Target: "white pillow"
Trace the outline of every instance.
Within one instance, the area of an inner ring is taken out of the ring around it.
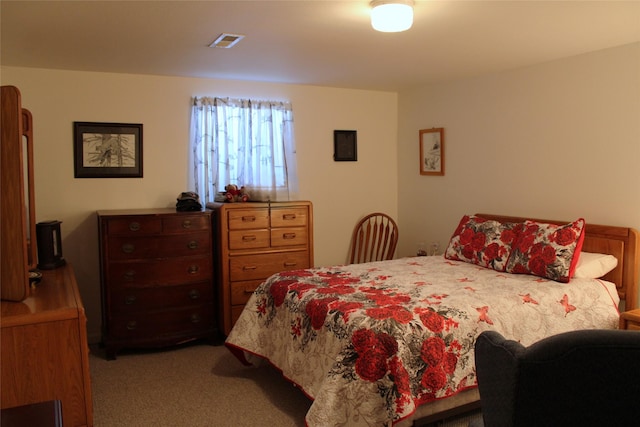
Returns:
[[[612,270],[617,266],[618,262],[617,258],[612,255],[608,254],[581,252],[578,261],[575,271],[574,277],[581,278],[598,278],[602,277]]]

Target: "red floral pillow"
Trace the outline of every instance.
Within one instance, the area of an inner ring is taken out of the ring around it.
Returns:
[[[461,220],[450,241],[444,258],[468,262],[499,271],[504,271],[511,252],[511,246],[516,240],[522,225],[521,223],[505,223],[476,216],[465,215]]]
[[[537,222],[528,220],[524,222],[524,227],[517,240],[507,263],[506,271],[510,273],[517,273],[530,274],[565,283],[573,276],[582,246],[584,237],[585,220],[581,218],[573,222],[565,225],[557,225]]]

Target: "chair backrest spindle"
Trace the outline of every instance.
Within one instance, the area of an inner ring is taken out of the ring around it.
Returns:
[[[360,220],[356,226],[352,235],[350,256],[349,263],[359,263],[392,259],[394,255],[398,239],[398,229],[397,225],[393,219],[384,213],[372,213]]]

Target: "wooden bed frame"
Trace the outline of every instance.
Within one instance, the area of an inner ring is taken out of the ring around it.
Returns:
[[[627,311],[638,307],[638,286],[640,257],[640,233],[636,229],[625,227],[589,224],[587,223],[582,251],[587,252],[611,254],[619,260],[616,268],[602,278],[615,284],[622,303],[624,301],[624,310],[621,307],[620,311]],[[441,425],[442,421],[481,408],[477,389],[471,389],[454,396],[419,407],[413,418],[413,426],[420,426]],[[569,221],[560,221],[490,214],[478,213],[477,216],[502,222],[522,222],[527,219],[560,225],[569,223]],[[410,424],[406,422],[400,422],[397,427],[403,427]]]

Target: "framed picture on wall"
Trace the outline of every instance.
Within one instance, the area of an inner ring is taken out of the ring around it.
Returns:
[[[143,176],[142,124],[103,123],[85,122],[74,122],[74,168],[75,178],[139,178]]]
[[[420,175],[444,175],[444,128],[432,128],[432,129],[419,130],[420,158]]]
[[[334,130],[334,161],[357,161],[357,131],[353,130]]]

